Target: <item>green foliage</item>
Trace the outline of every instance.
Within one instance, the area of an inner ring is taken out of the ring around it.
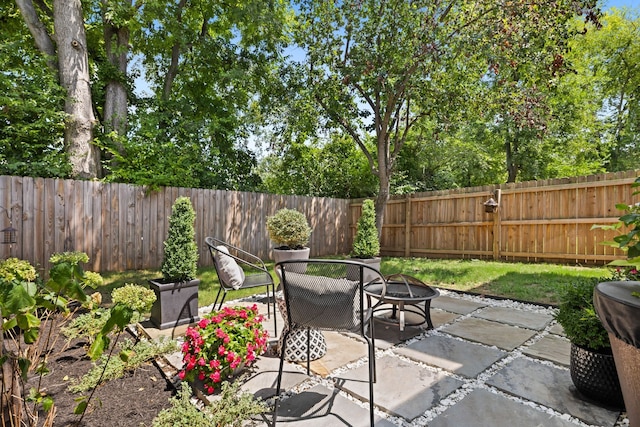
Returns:
[[[15,2],[1,2],[0,11],[0,78],[0,175],[43,177],[69,177],[70,171],[63,145],[64,115],[63,111],[65,91],[56,81],[56,75],[47,67],[46,58],[37,51],[19,12]]]
[[[29,262],[15,258],[10,258],[0,262],[0,310],[3,322],[2,330],[7,331],[17,326],[22,330],[27,345],[36,341],[41,320],[37,317],[38,301],[42,294],[35,281],[37,277],[35,269]]]
[[[86,391],[95,387],[103,381],[123,377],[125,373],[133,371],[149,361],[159,356],[173,352],[177,350],[177,346],[175,341],[167,339],[157,340],[149,340],[143,339],[134,343],[131,339],[127,339],[118,345],[120,357],[111,357],[111,355],[102,355],[97,363],[92,367],[90,371],[79,379],[73,381],[72,385],[69,386],[69,390],[74,393]]]
[[[618,230],[623,227],[627,227],[627,232],[614,237],[613,241],[602,242],[602,244],[621,249],[627,253],[627,260],[616,260],[610,263],[610,265],[619,266],[633,266],[640,269],[640,204],[631,205],[621,204],[616,204],[616,208],[626,213],[619,217],[619,222],[612,225],[594,225],[591,229]],[[640,177],[637,177],[632,185],[633,188],[640,187]],[[632,195],[640,194],[640,191],[635,191]]]
[[[101,284],[101,277],[98,273],[84,272],[79,264],[88,261],[88,255],[79,252],[59,253],[50,257],[51,267],[49,274],[50,278],[44,286],[36,275],[35,270],[28,262],[11,258],[0,262],[0,311],[2,315],[2,329],[3,336],[14,341],[13,347],[19,351],[8,350],[4,344],[0,348],[0,359],[3,371],[10,374],[4,380],[20,376],[25,382],[29,373],[34,368],[37,375],[43,375],[47,372],[46,357],[50,349],[42,348],[38,340],[41,318],[49,316],[56,312],[68,313],[68,300],[74,299],[84,303],[91,301],[84,292],[84,286]],[[22,401],[31,401],[48,411],[53,407],[52,399],[41,390],[34,388],[26,392],[21,385],[16,387],[16,399],[10,399],[9,413],[20,414],[24,411],[21,405]],[[22,333],[17,335],[12,332],[16,327]],[[19,342],[20,338],[26,343],[26,348]],[[46,339],[45,343],[50,344],[52,340]]]
[[[128,307],[132,310],[139,313],[147,313],[150,311],[153,304],[156,300],[156,296],[153,290],[135,284],[125,284],[124,286],[113,290],[111,294],[113,303],[118,304],[122,304]]]
[[[89,302],[90,298],[85,294],[84,289],[88,286],[94,288],[102,284],[102,278],[98,273],[92,272],[84,272],[80,264],[88,262],[89,259],[86,253],[78,252],[66,252],[54,254],[50,257],[51,268],[49,274],[50,277],[46,284],[47,288],[60,295],[66,295],[83,303]]]
[[[207,425],[214,425],[204,411],[199,410],[191,401],[191,396],[192,392],[191,388],[187,383],[183,383],[176,397],[170,398],[171,407],[160,412],[153,421],[153,427],[199,427]]]
[[[268,408],[263,402],[255,400],[253,394],[240,390],[240,382],[225,383],[222,387],[220,398],[213,401],[210,406],[206,406],[200,411],[190,400],[192,392],[191,388],[187,383],[183,383],[176,397],[171,399],[171,407],[160,412],[153,422],[153,427],[200,427],[205,425],[233,427],[240,427],[246,425],[246,421],[253,416],[267,412]]]
[[[194,227],[195,213],[189,197],[178,197],[174,203],[169,221],[168,232],[167,238],[164,242],[164,256],[161,268],[165,282],[181,282],[191,280],[195,278],[197,273],[198,249],[195,241],[195,231]]]
[[[375,194],[377,186],[377,181],[371,173],[365,156],[355,145],[352,140],[343,136],[333,135],[330,140],[307,145],[303,144],[291,143],[278,152],[261,160],[259,167],[259,173],[262,180],[262,191],[273,194],[293,194],[323,197],[346,198],[360,198],[369,197]]]
[[[358,258],[372,258],[377,256],[380,251],[380,245],[375,220],[375,209],[373,201],[367,198],[362,205],[362,213],[358,221],[356,235],[354,239],[351,256]]]
[[[266,226],[271,240],[278,246],[288,249],[302,249],[308,242],[312,231],[304,214],[294,209],[283,208],[278,211],[272,216],[267,216]]]
[[[601,323],[595,311],[593,303],[593,295],[596,285],[603,279],[597,278],[578,280],[571,285],[567,286],[560,299],[560,303],[555,317],[558,322],[563,328],[568,339],[574,344],[596,350],[610,347],[608,335]]]
[[[151,290],[142,286],[133,284],[125,284],[124,286],[114,289],[111,294],[113,303],[117,306],[128,308],[131,312],[131,319],[127,321],[127,324],[137,322],[141,320],[143,315],[149,312],[153,303],[156,299],[155,293]],[[82,337],[86,338],[92,344],[96,336],[100,336],[103,329],[111,317],[111,311],[104,308],[98,307],[89,312],[78,315],[66,326],[62,330],[63,333],[69,340]]]
[[[80,338],[86,338],[91,343],[105,325],[110,315],[109,310],[101,307],[90,312],[81,314],[75,317],[69,324],[62,328],[63,335],[69,340]]]

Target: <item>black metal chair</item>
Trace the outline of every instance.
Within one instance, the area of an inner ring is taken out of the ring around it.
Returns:
[[[308,260],[288,260],[277,263],[276,267],[281,279],[281,286],[287,310],[287,326],[284,333],[283,346],[280,352],[280,362],[277,381],[276,400],[273,417],[274,426],[277,418],[278,398],[280,393],[287,336],[294,330],[302,328],[307,330],[307,352],[310,353],[309,338],[311,329],[356,333],[362,336],[368,344],[370,421],[374,426],[374,411],[373,384],[376,380],[375,365],[375,341],[372,317],[373,311],[381,302],[367,306],[363,288],[367,283],[379,281],[385,287],[386,281],[379,271],[362,263],[351,261],[310,259]],[[308,354],[307,361],[307,376],[310,372],[310,358]],[[364,281],[365,274],[375,277],[369,282]]]
[[[262,260],[258,257],[233,245],[213,237],[206,237],[205,242],[209,249],[220,285],[213,307],[214,311],[221,309],[228,292],[233,290],[266,286],[267,290],[267,302],[268,318],[271,318],[271,307],[273,307],[274,333],[277,337],[277,324],[275,290],[275,285],[272,277]]]

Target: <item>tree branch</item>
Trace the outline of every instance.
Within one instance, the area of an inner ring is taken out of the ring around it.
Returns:
[[[16,0],[16,3],[22,14],[24,21],[33,37],[37,47],[47,58],[47,64],[52,71],[55,71],[57,79],[58,77],[58,69],[56,57],[56,51],[53,40],[47,31],[44,25],[38,16],[31,0]]]

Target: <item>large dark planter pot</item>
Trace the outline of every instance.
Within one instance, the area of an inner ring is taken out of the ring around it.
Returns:
[[[348,260],[365,264],[379,271],[381,264],[381,257],[367,258],[355,258],[353,257]],[[360,280],[360,269],[356,266],[348,266],[346,274],[348,280]],[[374,272],[366,268],[363,273],[363,282],[366,283],[378,277]]]
[[[616,370],[614,359],[610,349],[604,352],[600,352],[585,348],[571,343],[570,362],[570,372],[572,380],[577,389],[581,394],[590,399],[612,408],[621,409],[624,407],[624,403],[621,389]]]
[[[199,320],[198,313],[198,287],[200,282],[199,278],[194,280],[176,283],[167,283],[160,280],[149,280],[151,289],[156,293],[156,300],[152,307],[150,319],[151,323],[160,329],[167,329],[186,324],[194,323]]]
[[[633,292],[640,292],[640,282],[635,281],[599,282],[594,292],[594,306],[601,321],[609,336],[624,398],[628,418],[630,427],[640,427],[640,298],[634,297]]]

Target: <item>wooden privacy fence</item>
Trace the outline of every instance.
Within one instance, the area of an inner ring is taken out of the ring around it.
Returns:
[[[10,227],[17,229],[15,244],[0,244],[0,260],[12,256],[28,260],[45,272],[49,270],[48,259],[52,253],[74,250],[86,252],[90,258],[88,269],[101,272],[140,269],[158,269],[161,263],[167,224],[173,202],[180,196],[190,196],[196,212],[196,238],[200,253],[200,265],[212,265],[204,240],[207,235],[215,236],[246,249],[264,259],[270,259],[272,246],[265,225],[266,217],[285,207],[299,210],[305,214],[313,229],[310,244],[312,257],[349,253],[356,224],[361,212],[361,202],[337,199],[170,187],[149,193],[141,186],[70,180],[0,176],[0,230]],[[382,255],[559,262],[563,263],[602,264],[625,256],[622,251],[599,244],[619,233],[613,231],[591,230],[593,224],[613,224],[622,213],[614,207],[618,203],[632,204],[640,201],[631,185],[638,171],[558,180],[552,180],[424,193],[390,201],[386,209],[381,241]],[[492,197],[500,202],[495,213],[486,213],[483,204]]]
[[[614,224],[623,212],[614,207],[619,203],[631,204],[640,201],[640,197],[631,195],[636,189],[630,187],[638,172],[632,171],[568,179],[526,182],[522,183],[416,194],[402,199],[391,200],[386,208],[381,241],[382,255],[403,256],[489,259],[515,261],[537,261],[584,264],[602,264],[624,256],[623,251],[599,244],[621,233],[613,231],[591,230],[593,224]],[[350,225],[354,225],[360,216],[361,202],[350,207]],[[484,203],[492,197],[500,203],[494,214],[485,212]]]
[[[169,187],[148,193],[143,187],[124,184],[108,184],[99,182],[22,177],[0,176],[0,207],[7,210],[0,209],[0,229],[15,227],[17,240],[15,244],[0,244],[0,260],[12,256],[27,260],[45,272],[49,269],[48,259],[52,253],[75,250],[85,252],[91,257],[87,269],[100,272],[159,268],[163,254],[163,243],[166,238],[168,220],[174,200],[180,196],[189,196],[196,211],[195,231],[200,255],[200,265],[211,265],[211,259],[204,242],[205,236],[214,236],[241,247],[263,259],[269,259],[272,246],[266,228],[266,217],[285,207],[299,210],[305,214],[313,230],[310,243],[312,257],[350,252],[350,242],[348,215],[348,200],[295,196],[287,196],[203,189],[190,189]]]

